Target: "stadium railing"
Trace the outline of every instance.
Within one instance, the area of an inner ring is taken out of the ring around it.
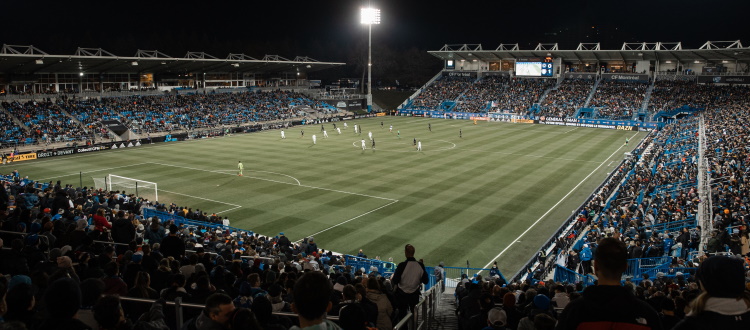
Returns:
[[[184,310],[188,308],[201,310],[206,306],[201,304],[183,303],[182,298],[178,297],[173,301],[166,301],[165,304],[169,307],[174,309],[174,313],[175,319],[173,323],[169,320],[165,320],[167,324],[175,324],[177,329],[182,329],[187,320],[184,319],[186,314]],[[131,304],[146,304],[150,305],[156,302],[158,300],[139,298],[126,297],[122,296],[119,298],[124,302]],[[271,314],[279,316],[286,316],[292,318],[294,323],[296,324],[297,314],[293,313],[279,312],[274,312]],[[338,321],[338,316],[328,316],[327,314],[326,319],[334,321]]]
[[[372,269],[372,267],[376,267],[378,272],[385,277],[390,277],[395,271],[396,267],[395,263],[373,259],[364,258],[345,254],[343,257],[346,265],[350,266],[355,269],[364,269],[365,274],[369,273]]]
[[[480,268],[452,267],[443,267],[444,271],[443,278],[443,287],[454,288],[460,283],[463,275],[467,275],[467,278],[471,278],[476,277],[476,275],[484,272],[489,273],[490,269]],[[438,282],[434,271],[435,267],[425,267],[428,274],[429,280],[428,284],[424,286],[426,291],[436,286]],[[506,279],[501,272],[498,271],[498,275],[501,280],[507,283]]]
[[[393,330],[410,329],[416,330],[419,329],[432,329],[435,318],[435,313],[439,308],[443,289],[436,285],[422,294],[422,300],[415,306],[414,310],[410,312],[394,326]]]
[[[626,271],[622,274],[636,277],[640,277],[642,273],[648,272],[652,269],[660,267],[666,264],[667,266],[672,262],[672,258],[667,256],[667,257],[640,258],[632,259],[627,260],[628,265]]]
[[[553,280],[558,283],[566,283],[570,284],[581,283],[585,286],[594,285],[596,278],[591,275],[586,275],[580,274],[572,270],[565,267],[559,265],[555,265],[555,270]]]

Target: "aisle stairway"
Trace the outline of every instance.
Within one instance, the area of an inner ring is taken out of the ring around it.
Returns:
[[[431,325],[430,330],[443,330],[452,329],[450,330],[458,329],[458,319],[455,313],[457,307],[454,295],[454,288],[446,288],[444,293],[442,294],[439,308],[435,314],[435,319]]]

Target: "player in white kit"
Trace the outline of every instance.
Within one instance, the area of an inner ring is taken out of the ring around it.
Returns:
[[[417,151],[422,151],[422,146],[421,141],[418,141],[417,144]]]
[[[369,131],[368,134],[370,140],[374,139],[372,137],[372,133],[373,132]]]
[[[313,144],[315,145],[316,143],[316,135],[312,135]]]
[[[337,127],[336,130],[339,135],[341,134],[341,130],[340,127]]]
[[[285,139],[285,133],[283,129],[282,129],[280,133],[281,133],[281,139]]]
[[[326,130],[323,130],[323,136],[324,138],[328,138],[328,135]]]
[[[365,150],[366,148],[365,140],[363,139],[362,138],[361,143],[362,150]]]

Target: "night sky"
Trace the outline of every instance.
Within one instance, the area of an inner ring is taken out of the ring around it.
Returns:
[[[223,59],[230,53],[243,53],[258,58],[270,53],[291,59],[297,56],[308,56],[321,61],[345,62],[351,66],[349,75],[361,72],[367,45],[367,29],[359,23],[359,8],[369,3],[361,0],[255,1],[197,1],[189,0],[77,1],[18,0],[4,2],[0,11],[0,43],[24,45],[32,44],[51,54],[73,54],[77,47],[102,48],[120,56],[133,56],[137,49],[159,50],[173,57],[183,57],[187,51],[202,51]],[[579,42],[602,42],[602,49],[619,49],[623,42],[683,41],[683,48],[698,48],[707,40],[741,40],[750,47],[750,0],[736,0],[709,2],[696,0],[572,1],[463,1],[371,0],[372,6],[382,10],[382,24],[373,28],[373,55],[383,61],[399,62],[406,57],[419,57],[418,61],[436,61],[426,50],[438,50],[445,44],[482,44],[485,49],[494,49],[501,43],[518,43],[522,49],[533,49],[537,43],[559,43],[561,49],[574,49]]]

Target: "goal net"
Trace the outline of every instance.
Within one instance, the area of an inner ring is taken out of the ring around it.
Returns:
[[[134,194],[135,196],[147,199],[152,202],[154,201],[158,201],[158,190],[157,183],[138,179],[131,178],[110,174],[109,174],[103,178],[93,178],[95,189],[104,189],[110,191],[123,191],[127,194]]]

